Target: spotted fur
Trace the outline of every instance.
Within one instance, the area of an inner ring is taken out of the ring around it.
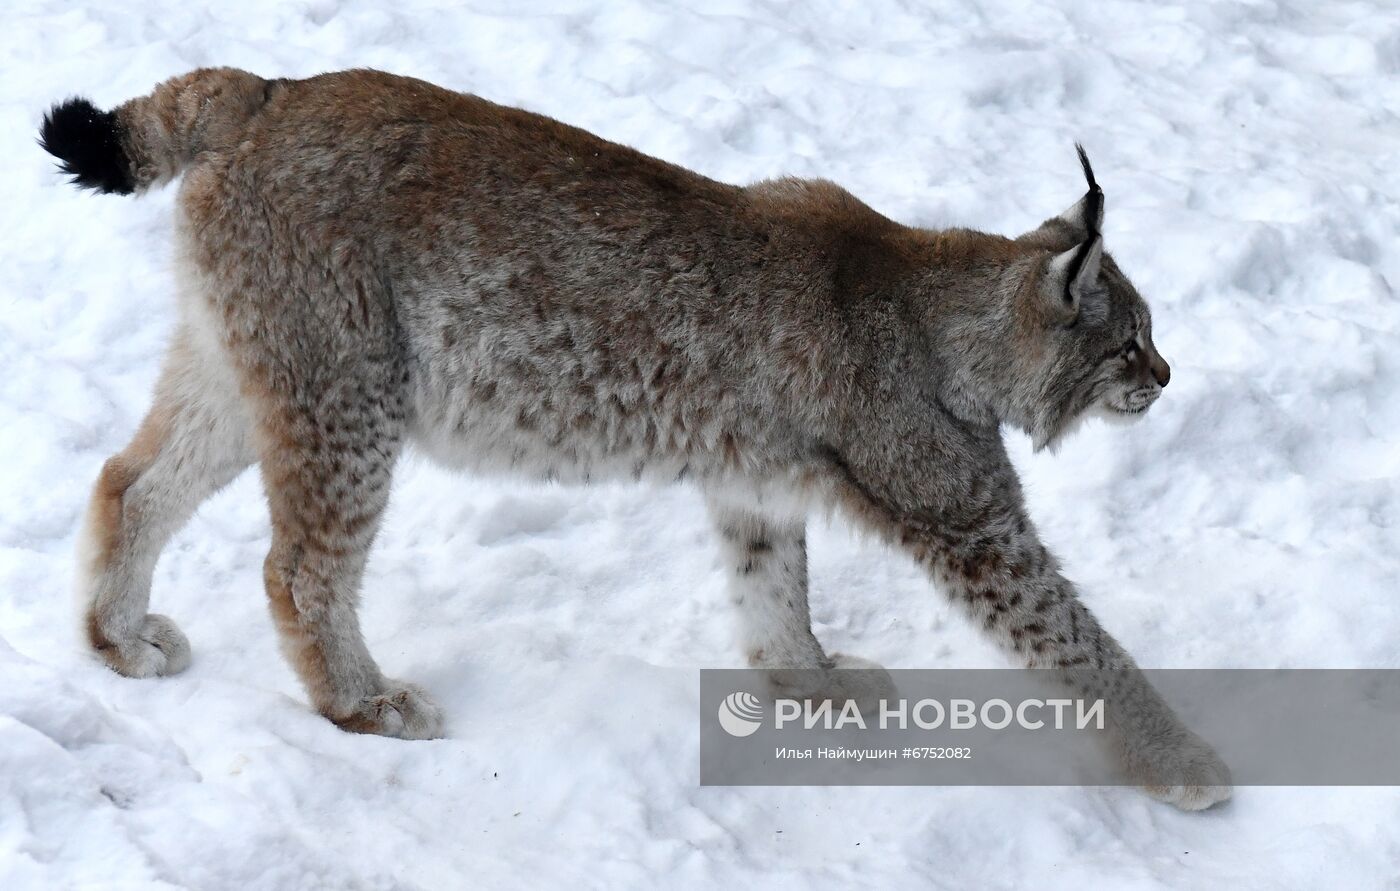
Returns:
[[[1087,200],[1019,237],[900,226],[830,182],[784,179],[743,187],[720,183],[535,114],[373,70],[273,82],[233,69],[206,69],[173,80],[115,110],[99,161],[108,178],[142,189],[184,173],[178,201],[182,320],[150,414],[131,446],[103,469],[89,516],[84,596],[90,641],[117,672],[139,676],[176,672],[188,662],[188,644],[170,619],[147,614],[151,571],[162,544],[199,502],[247,466],[259,464],[274,526],[265,586],[285,650],[318,710],[347,730],[411,737],[439,736],[443,717],[420,688],[383,677],[366,648],[355,610],[366,557],[382,516],[396,460],[409,443],[449,466],[571,482],[621,478],[691,482],[705,493],[728,565],[747,658],[782,682],[784,669],[870,668],[861,684],[831,677],[831,694],[865,698],[883,690],[882,673],[856,658],[827,654],[809,626],[805,517],[810,508],[833,507],[915,558],[963,611],[1023,664],[1059,670],[1116,669],[1110,689],[1125,766],[1157,795],[1185,807],[1203,807],[1228,795],[1228,773],[1149,688],[1127,654],[1097,623],[1037,536],[1000,436],[1003,424],[1026,429],[1040,447],[1057,443],[1076,420],[1094,411],[1136,418],[1158,397],[1170,373],[1152,345],[1148,307],[1101,246],[1102,200]]]

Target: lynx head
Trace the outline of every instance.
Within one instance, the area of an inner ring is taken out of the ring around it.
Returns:
[[[1082,418],[1097,416],[1113,420],[1139,420],[1155,402],[1170,379],[1170,368],[1152,343],[1150,309],[1103,247],[1104,199],[1082,146],[1076,146],[1090,190],[1073,207],[1016,240],[1041,254],[1016,299],[1017,339],[1035,341],[1017,344],[1020,354],[1034,357],[1018,376],[1028,429],[1038,449],[1058,443]]]

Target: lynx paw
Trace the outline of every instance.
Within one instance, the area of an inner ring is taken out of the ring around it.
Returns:
[[[406,739],[436,739],[444,736],[444,718],[442,710],[417,686],[399,681],[387,680],[385,691],[363,698],[350,716],[340,719],[333,719],[338,726],[347,731]]]
[[[854,701],[863,714],[875,714],[882,699],[895,699],[897,691],[889,672],[874,662],[858,657],[838,653],[831,656],[831,669],[769,669],[768,674],[770,693],[775,698],[832,702],[833,707],[839,708],[849,701]]]
[[[127,677],[144,678],[177,674],[189,666],[191,655],[190,646],[186,637],[170,618],[157,614],[149,614],[145,618],[140,629],[135,636],[98,647],[97,652],[111,669]]]
[[[1187,811],[1203,810],[1230,798],[1232,794],[1231,775],[1228,767],[1204,741],[1189,732],[1184,737],[1168,742],[1154,742],[1140,747],[1129,762],[1129,772],[1151,797]]]

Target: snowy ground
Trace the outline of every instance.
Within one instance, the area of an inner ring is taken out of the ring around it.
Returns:
[[[1020,232],[1082,192],[1070,142],[1084,140],[1108,194],[1108,244],[1154,306],[1156,342],[1174,366],[1173,385],[1146,423],[1130,430],[1090,427],[1055,457],[1012,440],[1038,520],[1095,610],[1144,665],[1162,667],[1400,667],[1400,301],[1400,14],[1391,2],[907,2],[815,3],[478,0],[468,5],[352,0],[92,3],[9,0],[0,43],[0,457],[0,888],[73,888],[835,887],[1394,888],[1400,874],[1400,789],[1241,789],[1228,807],[1182,815],[1129,789],[700,788],[697,784],[696,667],[738,665],[720,572],[696,496],[685,490],[566,490],[451,477],[416,460],[404,467],[366,585],[365,627],[387,672],[422,682],[450,712],[450,740],[414,744],[342,734],[313,714],[277,650],[260,585],[268,525],[252,473],[210,503],[170,547],[158,570],[153,601],[190,634],[196,661],[184,676],[138,683],[112,675],[77,647],[70,597],[72,534],[100,461],[126,443],[143,411],[171,323],[170,190],[137,201],[89,196],[64,186],[32,139],[47,102],[80,91],[109,106],[191,67],[222,63],[291,77],[350,66],[378,66],[541,111],[731,182],[785,173],[831,177],[902,222]],[[1004,665],[905,560],[821,522],[813,529],[814,615],[824,641],[895,667]]]

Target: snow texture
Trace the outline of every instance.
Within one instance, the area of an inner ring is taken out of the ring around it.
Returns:
[[[1085,142],[1107,195],[1106,242],[1155,308],[1154,337],[1174,369],[1171,388],[1146,422],[1128,430],[1091,425],[1054,456],[1009,437],[1039,524],[1094,610],[1143,665],[1155,667],[1400,667],[1400,301],[1400,13],[1390,1],[1232,0],[1213,2],[962,0],[784,4],[767,0],[478,0],[466,5],[362,0],[69,2],[9,0],[0,39],[0,251],[0,887],[245,889],[526,887],[1393,888],[1400,868],[1400,789],[1244,788],[1225,808],[1183,815],[1130,788],[699,788],[695,669],[740,664],[716,553],[697,495],[686,489],[565,489],[451,476],[414,458],[404,464],[366,582],[363,622],[386,673],[423,683],[448,710],[450,739],[419,744],[344,734],[313,713],[277,648],[260,583],[269,530],[255,472],[212,500],[169,547],[157,570],[153,603],[189,633],[196,661],[180,677],[134,682],[109,673],[78,645],[71,592],[75,527],[101,461],[126,443],[144,410],[173,317],[170,189],[136,200],[77,192],[34,143],[47,104],[80,93],[106,108],[196,66],[231,65],[287,77],[364,65],[412,75],[554,116],[731,183],[787,174],[833,178],[896,220],[1016,233],[1065,208],[1083,192],[1072,141]],[[952,611],[917,568],[834,521],[813,522],[813,619],[825,644],[897,667],[993,667],[1007,663]]]

